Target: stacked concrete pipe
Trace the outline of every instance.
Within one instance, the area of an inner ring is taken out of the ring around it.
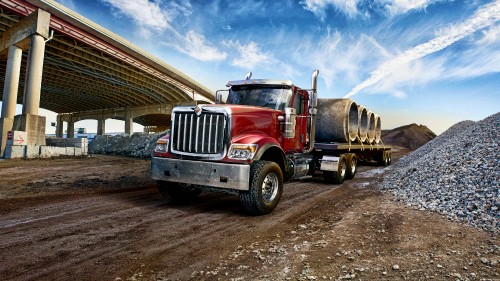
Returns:
[[[375,115],[372,111],[368,111],[367,113],[368,119],[368,124],[367,129],[368,127],[367,134],[367,138],[366,142],[369,144],[375,143]]]
[[[367,141],[368,135],[368,112],[366,108],[362,106],[358,105],[358,121],[359,119],[358,128],[358,133],[359,141],[363,143]]]
[[[379,144],[381,141],[381,118],[376,113],[375,115],[375,144]]]
[[[358,107],[356,103],[349,99],[318,99],[316,122],[316,141],[321,142],[351,142],[357,139],[359,121],[358,118]]]

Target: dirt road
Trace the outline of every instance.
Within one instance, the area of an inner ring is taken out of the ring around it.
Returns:
[[[177,204],[165,200],[156,192],[155,183],[148,177],[149,161],[109,156],[95,156],[90,158],[22,161],[0,161],[0,275],[2,280],[326,280],[352,279],[359,280],[396,279],[475,280],[500,278],[498,268],[498,236],[453,222],[437,214],[410,209],[398,204],[390,196],[378,192],[376,187],[386,170],[371,166],[361,168],[355,179],[341,185],[328,185],[317,179],[287,183],[280,204],[272,214],[259,217],[246,216],[235,194],[203,193],[197,201],[188,205]]]

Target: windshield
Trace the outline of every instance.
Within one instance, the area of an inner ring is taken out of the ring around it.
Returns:
[[[286,86],[260,85],[244,85],[240,86],[235,86],[231,87],[226,103],[231,104],[249,105],[265,107],[278,110],[282,110],[286,107],[288,107],[291,101],[292,93],[290,87]]]

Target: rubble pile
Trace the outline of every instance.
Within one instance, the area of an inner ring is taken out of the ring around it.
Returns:
[[[391,172],[386,176],[381,189],[391,191],[399,200],[419,209],[436,211],[446,215],[450,219],[467,222],[477,227],[496,232],[500,231],[500,190],[500,152],[499,148],[500,112],[481,121],[476,122],[470,121],[461,122],[455,125],[442,134],[399,161],[394,165]]]
[[[97,136],[88,144],[89,154],[106,154],[121,155],[142,158],[149,158],[156,144],[156,141],[167,133],[167,132],[153,134],[139,133],[135,133],[130,136],[125,134],[112,136],[108,135],[101,136]]]

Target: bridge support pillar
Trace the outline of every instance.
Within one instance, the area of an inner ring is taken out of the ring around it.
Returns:
[[[132,135],[133,133],[133,119],[131,109],[127,109],[125,116],[125,133],[129,135]]]
[[[73,119],[73,116],[72,118],[71,116],[70,121],[68,121],[67,130],[67,138],[74,138],[74,123],[75,123]]]
[[[56,137],[58,138],[62,138],[63,136],[63,127],[64,123],[60,115],[58,115],[57,118],[56,133]]]
[[[28,62],[26,74],[26,80],[24,97],[23,108],[23,114],[29,114],[38,115],[40,100],[41,85],[42,79],[43,65],[45,46],[45,39],[41,36],[37,34],[33,34],[30,39],[30,47],[28,57]]]
[[[10,47],[9,46],[5,79],[3,93],[2,109],[0,121],[0,157],[3,157],[3,155],[6,145],[8,131],[13,129],[14,118],[16,110],[17,96],[19,85],[20,70],[22,55],[22,49],[14,45]]]
[[[20,124],[19,130],[27,132],[28,139],[27,142],[28,145],[45,145],[45,116],[38,116],[39,110],[43,65],[45,46],[45,39],[42,35],[34,34],[30,38],[30,47],[28,55],[28,60],[26,74],[25,88],[22,115],[16,116],[15,124]]]
[[[97,135],[100,135],[101,136],[105,134],[105,123],[106,119],[103,117],[97,120],[98,124],[97,129]]]

